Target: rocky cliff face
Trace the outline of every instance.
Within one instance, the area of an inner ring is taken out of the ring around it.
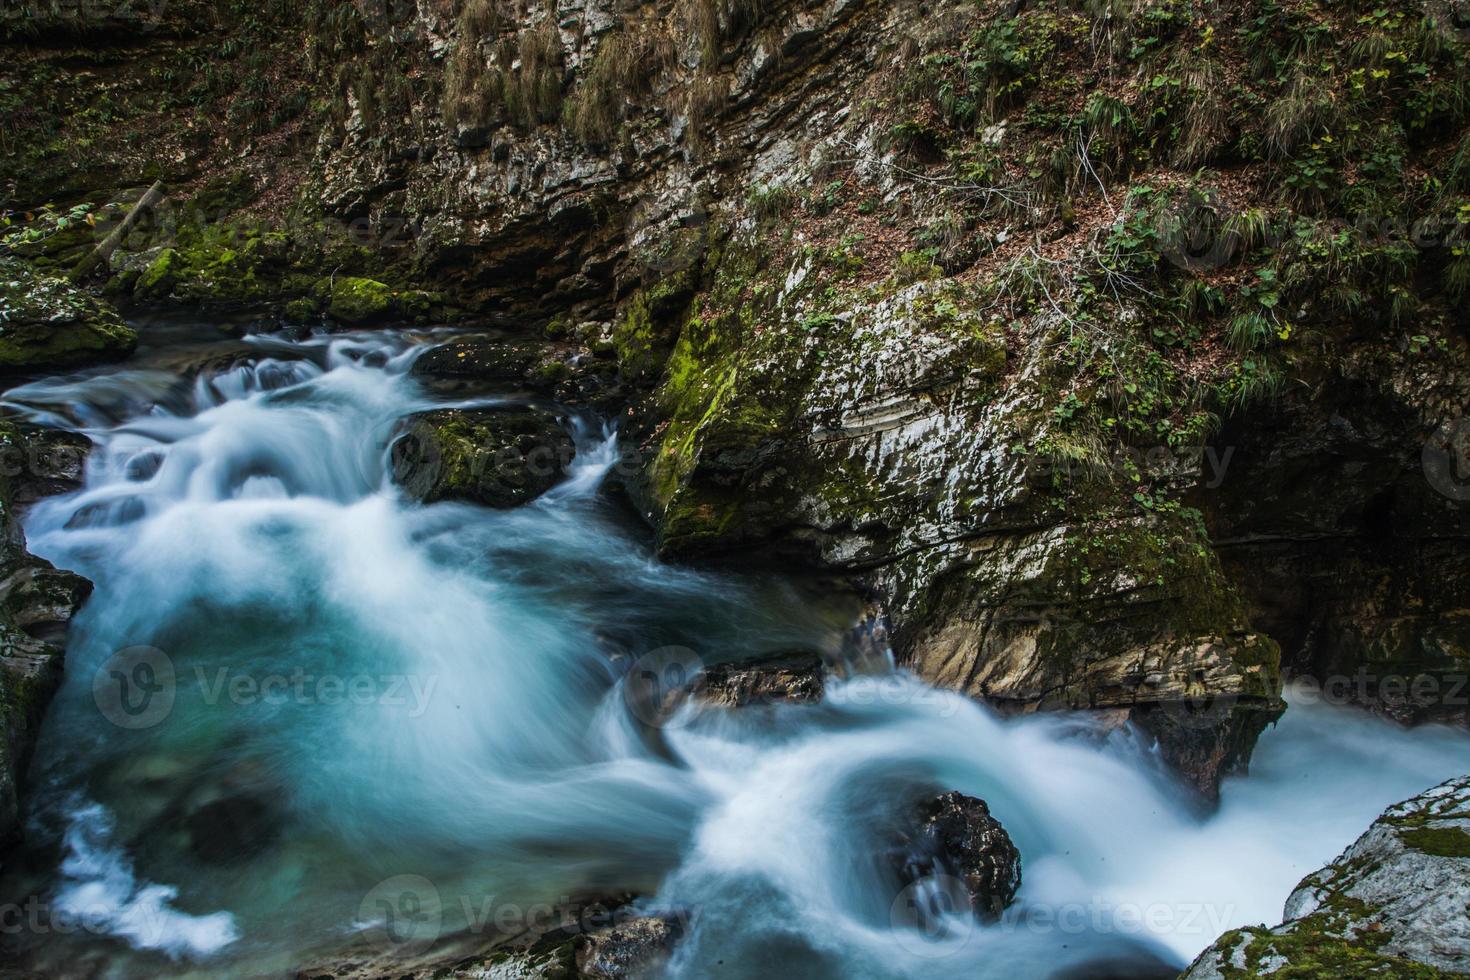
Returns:
[[[1470,777],[1460,777],[1392,807],[1334,862],[1303,880],[1285,903],[1285,922],[1274,928],[1259,927],[1228,933],[1192,965],[1183,980],[1211,980],[1239,976],[1341,977],[1360,976],[1437,977],[1470,973],[1470,918],[1466,911],[1470,893]]]
[[[46,706],[59,684],[62,665],[62,644],[69,619],[91,591],[91,584],[79,576],[58,569],[27,552],[16,510],[28,495],[78,476],[83,452],[56,451],[27,438],[9,424],[0,427],[0,595],[0,844],[9,844],[18,830],[21,788],[34,739]]]
[[[626,485],[671,557],[782,553],[857,578],[889,611],[899,658],[927,678],[1017,711],[1088,707],[1143,724],[1206,797],[1279,709],[1280,669],[1437,677],[1439,686],[1422,711],[1396,706],[1376,681],[1349,694],[1405,718],[1454,714],[1444,695],[1467,661],[1459,567],[1466,531],[1461,474],[1467,365],[1463,296],[1470,272],[1458,232],[1470,216],[1466,29],[1450,6],[1395,3],[1363,12],[1307,0],[986,5],[852,0],[407,0],[388,4],[177,5],[96,45],[97,24],[37,22],[6,40],[28,70],[0,95],[18,109],[9,244],[24,230],[31,264],[70,262],[63,213],[111,228],[148,180],[164,177],[171,193],[92,282],[124,306],[168,302],[271,306],[288,320],[369,323],[398,317],[493,324],[553,352],[559,394],[617,411],[642,463]]]

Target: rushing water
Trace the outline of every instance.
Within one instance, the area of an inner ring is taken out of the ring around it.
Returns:
[[[1251,777],[1226,784],[1219,813],[1201,820],[1140,739],[1064,715],[1008,720],[900,674],[853,671],[818,704],[650,713],[630,665],[686,666],[785,651],[816,651],[836,666],[850,661],[851,602],[815,583],[703,573],[657,563],[642,532],[601,488],[617,444],[595,424],[572,419],[580,454],[565,484],[514,512],[402,500],[384,465],[399,420],[438,402],[406,373],[426,338],[389,332],[297,339],[260,337],[154,350],[126,365],[15,388],[5,401],[29,420],[86,432],[96,444],[81,492],[40,502],[25,521],[32,549],[98,585],[70,632],[65,684],[49,714],[35,761],[28,850],[10,861],[0,902],[29,910],[0,936],[27,969],[70,976],[277,975],[335,951],[422,955],[438,936],[486,940],[584,908],[584,899],[632,893],[686,925],[673,976],[1006,977],[1153,975],[1178,967],[1227,927],[1276,919],[1291,885],[1345,846],[1383,806],[1470,768],[1470,738],[1444,729],[1403,730],[1347,710],[1299,704],[1260,742]],[[1017,903],[997,925],[930,913],[934,882],[903,886],[889,858],[899,814],[914,801],[947,788],[985,798],[1023,853],[1024,883]]]

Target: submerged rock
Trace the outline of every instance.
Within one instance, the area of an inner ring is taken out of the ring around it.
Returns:
[[[391,453],[394,479],[408,495],[421,501],[462,500],[499,508],[514,508],[535,499],[562,479],[576,451],[572,440],[551,412],[523,406],[470,410],[448,409],[418,414],[409,418],[406,431],[394,442]]]
[[[1021,884],[1021,856],[1008,833],[990,813],[985,802],[958,792],[949,792],[919,804],[914,811],[916,827],[900,862],[900,874],[905,881],[911,883],[930,876],[948,876],[959,880],[963,885],[970,907],[982,921],[995,921],[1014,898]]]
[[[1229,932],[1198,958],[1184,976],[1186,980],[1220,980],[1236,976],[1346,977],[1351,976],[1437,977],[1444,971],[1459,975],[1470,973],[1470,776],[1460,776],[1386,810],[1361,837],[1329,865],[1304,879],[1286,900],[1283,923],[1275,928],[1260,926]]]

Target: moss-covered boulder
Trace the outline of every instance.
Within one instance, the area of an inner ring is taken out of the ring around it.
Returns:
[[[1261,926],[1229,932],[1200,956],[1184,975],[1184,980],[1212,980],[1279,975],[1296,978],[1372,977],[1433,978],[1470,975],[1470,776],[1460,776],[1390,808],[1334,862],[1303,879],[1285,903],[1285,922],[1273,928]]]
[[[26,371],[67,368],[118,360],[130,354],[136,347],[137,335],[108,304],[82,291],[64,279],[35,272],[25,264],[14,260],[0,260],[0,372],[18,373]]]
[[[396,309],[393,291],[385,284],[374,279],[345,276],[327,279],[318,284],[317,295],[324,301],[327,313],[333,318],[343,323],[357,325],[388,318]]]
[[[535,499],[562,479],[575,453],[573,441],[552,413],[523,406],[472,410],[441,410],[414,415],[392,447],[393,477],[409,496],[421,501],[462,500],[499,508],[514,508]]]

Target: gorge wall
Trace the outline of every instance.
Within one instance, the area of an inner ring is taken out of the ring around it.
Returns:
[[[1346,695],[1405,718],[1464,716],[1449,694],[1467,665],[1467,390],[1465,222],[1470,219],[1470,67],[1464,11],[1448,4],[1339,5],[1307,0],[997,3],[848,0],[384,0],[376,3],[122,4],[104,14],[41,2],[11,5],[4,48],[23,69],[3,81],[6,303],[37,277],[99,317],[179,303],[261,311],[291,323],[455,322],[494,328],[541,351],[534,370],[561,400],[615,412],[638,459],[624,485],[671,559],[794,559],[853,578],[887,611],[898,658],[927,679],[1014,711],[1086,707],[1138,722],[1207,798],[1280,710],[1281,673],[1365,675]],[[168,195],[78,287],[61,281],[155,180]],[[1417,695],[1379,691],[1384,678],[1429,679]]]

